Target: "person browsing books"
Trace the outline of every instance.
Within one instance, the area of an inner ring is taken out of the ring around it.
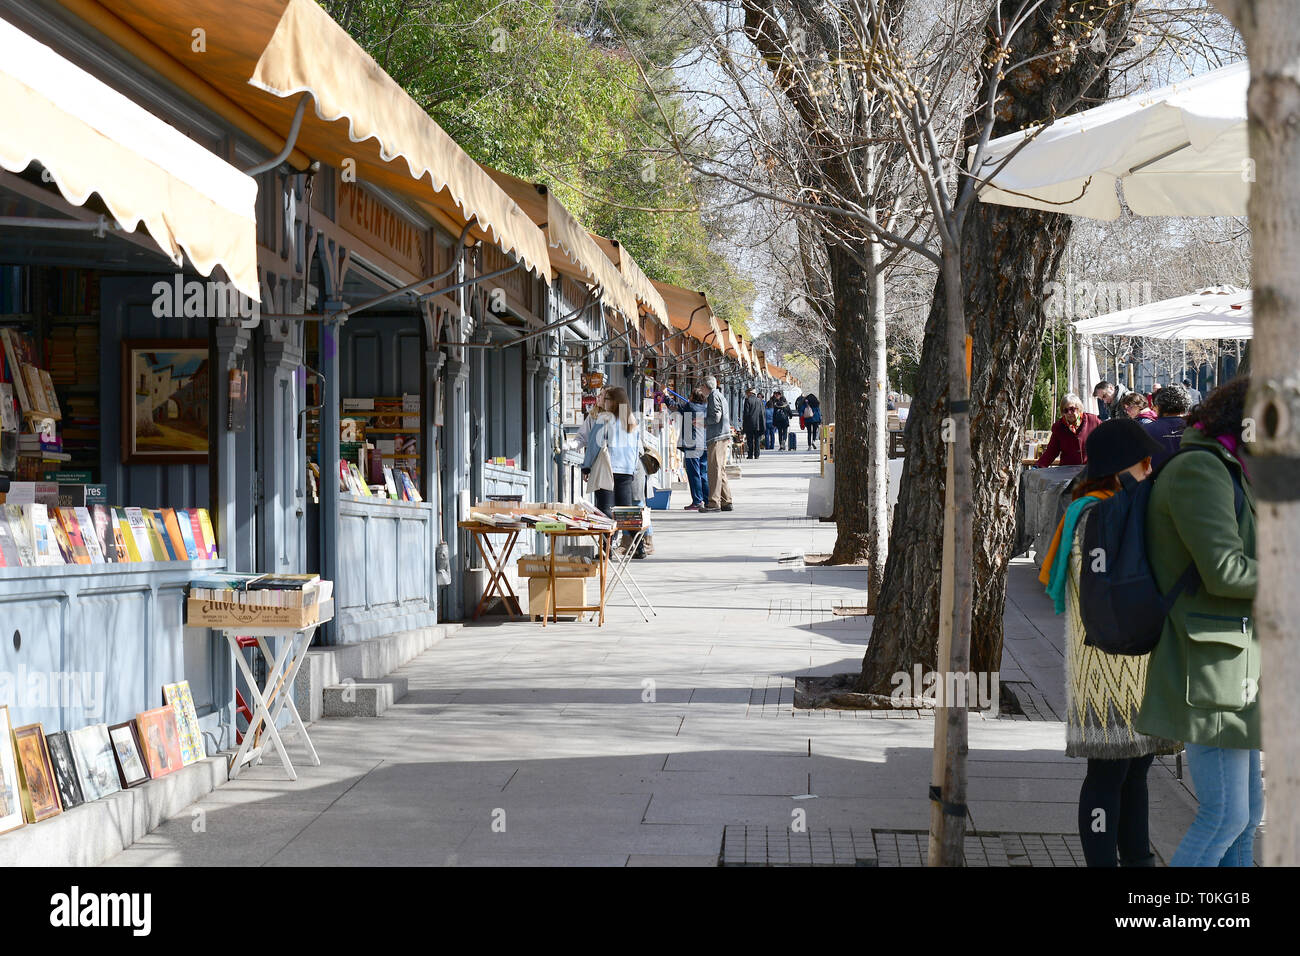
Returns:
[[[635,500],[635,476],[642,443],[639,428],[631,410],[630,400],[626,391],[619,387],[611,387],[605,393],[603,406],[595,416],[588,439],[582,471],[585,480],[602,449],[608,450],[614,482],[613,489],[601,489],[594,492],[595,506],[609,518],[614,506],[631,506]]]

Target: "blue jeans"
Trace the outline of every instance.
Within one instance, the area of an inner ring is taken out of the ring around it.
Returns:
[[[691,453],[688,449],[684,454],[684,465],[686,472],[693,505],[702,505],[708,500],[708,481],[707,458],[702,455],[695,457],[691,457]]]
[[[769,423],[766,427],[766,436],[765,449],[770,450],[774,449],[775,445],[776,427]]]
[[[1188,765],[1199,803],[1195,818],[1171,860],[1170,866],[1253,866],[1253,841],[1264,812],[1264,797],[1259,750],[1228,749],[1189,743],[1185,745]]]

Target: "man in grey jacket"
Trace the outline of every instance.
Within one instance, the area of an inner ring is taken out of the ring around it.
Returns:
[[[708,390],[706,415],[705,419],[708,466],[709,498],[700,512],[732,511],[733,507],[731,494],[725,471],[726,449],[731,439],[730,416],[725,397],[719,388],[716,377],[708,376],[705,383]]]

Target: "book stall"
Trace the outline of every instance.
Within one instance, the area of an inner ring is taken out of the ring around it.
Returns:
[[[116,723],[96,722],[70,731],[50,729],[38,722],[15,726],[13,710],[0,703],[0,833],[45,822],[75,808],[160,779],[213,755],[205,742],[188,681],[184,680],[163,685],[153,701],[157,704]]]
[[[438,488],[428,475],[430,420],[418,370],[361,360],[362,349],[381,339],[387,354],[419,350],[409,343],[413,332],[405,318],[387,317],[356,320],[341,338],[342,365],[350,371],[339,381],[337,474],[331,476],[337,487],[337,526],[333,640],[354,641],[427,625],[436,617],[436,552],[439,541],[438,504],[430,495]],[[305,433],[309,528],[307,567],[321,569],[328,545],[318,537],[324,503],[321,468],[322,390],[309,381]],[[306,362],[311,365],[319,361],[321,343],[316,329],[308,329]]]
[[[225,568],[228,556],[218,543],[208,484],[209,350],[207,340],[195,340],[183,323],[176,339],[134,338],[146,329],[125,324],[117,307],[124,293],[150,288],[149,279],[115,277],[94,269],[0,265],[0,489],[0,671],[25,677],[29,687],[11,681],[0,696],[16,723],[41,725],[46,734],[79,731],[85,723],[111,725],[135,719],[158,686],[184,680],[205,729],[216,731],[233,695],[223,650],[205,632],[187,636],[183,623],[185,589],[196,574]]]
[[[252,716],[228,765],[230,776],[235,777],[249,764],[259,763],[266,755],[261,743],[265,733],[290,780],[297,780],[297,774],[279,732],[279,716],[287,706],[291,724],[297,731],[296,741],[305,749],[309,763],[319,767],[320,761],[293,698],[294,682],[316,629],[333,617],[333,583],[313,574],[238,574],[222,573],[195,578],[190,585],[186,606],[187,625],[216,629],[225,639],[251,693]],[[256,645],[266,667],[266,675],[260,685],[242,650]],[[276,639],[282,640],[277,653],[272,645]]]
[[[523,555],[514,564],[518,577],[529,580],[529,619],[558,620],[559,615],[597,613],[603,626],[609,542],[616,532],[616,523],[589,506],[554,503],[491,502],[476,504],[460,527],[472,534],[488,571],[488,580],[475,612],[476,618],[496,599],[500,599],[510,614],[522,614],[522,606],[509,574],[511,548],[521,533],[531,531],[543,536],[547,546],[544,553]],[[598,543],[593,557],[562,551],[556,546],[568,544],[590,537]],[[594,578],[598,587],[594,598],[588,593],[588,585]],[[505,545],[493,545],[493,536],[505,536]]]

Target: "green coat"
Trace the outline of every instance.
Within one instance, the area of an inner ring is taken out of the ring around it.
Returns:
[[[1175,455],[1162,470],[1151,493],[1147,518],[1147,552],[1158,587],[1167,593],[1194,559],[1202,579],[1194,595],[1184,592],[1175,603],[1149,662],[1146,689],[1136,725],[1145,734],[1230,749],[1261,749],[1259,696],[1260,646],[1254,631],[1252,606],[1257,584],[1255,501],[1249,484],[1244,481],[1245,501],[1239,521],[1235,514],[1231,471],[1242,476],[1241,464],[1217,441],[1190,427],[1184,433],[1181,447],[1201,446],[1211,451]]]

